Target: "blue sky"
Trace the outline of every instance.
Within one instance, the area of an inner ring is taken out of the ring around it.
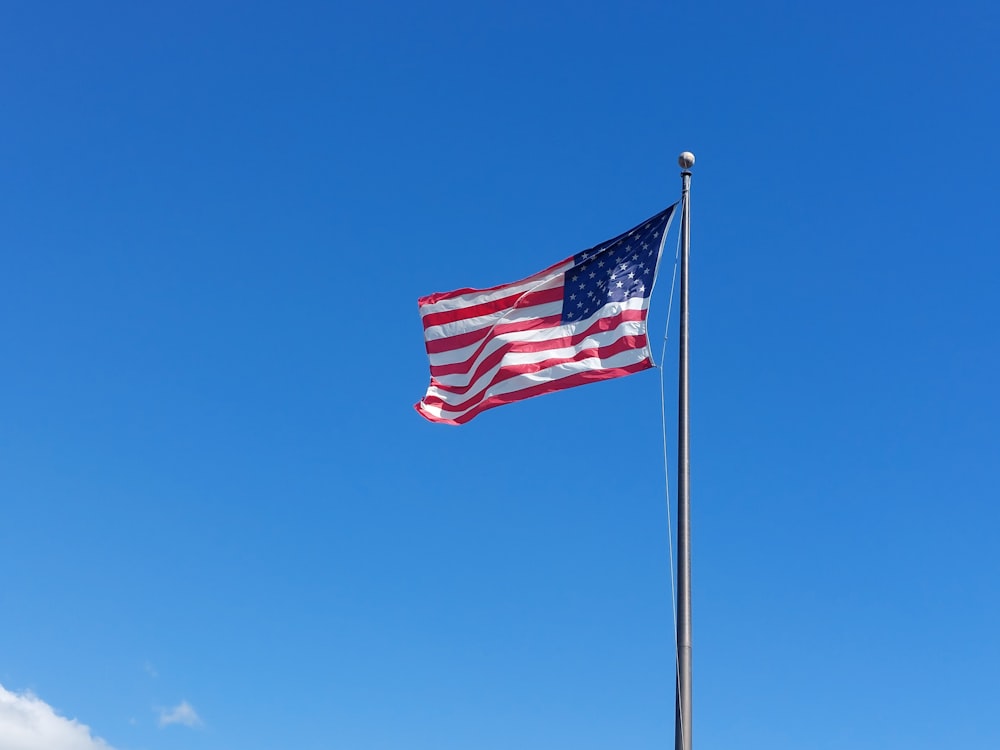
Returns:
[[[415,299],[431,292],[513,281],[623,231],[678,199],[677,152],[693,150],[692,304],[695,741],[697,747],[992,748],[1000,744],[997,462],[1000,377],[996,200],[1000,11],[986,3],[848,3],[295,3],[6,3],[0,10],[0,250],[0,553],[0,749],[92,749],[98,736],[116,750],[227,748],[661,748],[673,741],[672,629],[657,376],[653,371],[493,410],[460,428],[428,424],[412,411],[429,379]],[[663,331],[670,267],[652,298],[651,331]],[[49,735],[15,739],[29,725]],[[666,355],[669,388],[677,355]]]

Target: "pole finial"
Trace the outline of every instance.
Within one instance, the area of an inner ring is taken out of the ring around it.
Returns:
[[[688,151],[685,151],[680,154],[678,158],[678,163],[681,168],[685,169],[689,169],[695,164],[695,158],[694,154]]]

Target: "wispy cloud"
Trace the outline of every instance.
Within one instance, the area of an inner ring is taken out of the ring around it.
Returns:
[[[10,692],[0,685],[0,747],[4,750],[114,750],[111,746],[103,740],[92,735],[89,727],[75,720],[59,716],[52,707],[29,692],[19,693]]]
[[[187,701],[183,701],[178,705],[171,709],[159,709],[159,726],[164,727],[174,724],[178,724],[194,728],[202,726],[203,722],[193,707]]]

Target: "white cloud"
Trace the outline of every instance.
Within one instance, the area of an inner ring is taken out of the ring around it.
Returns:
[[[190,727],[200,727],[203,722],[193,707],[187,701],[183,701],[172,709],[160,709],[159,723],[160,727],[165,727],[172,724],[179,724]]]
[[[8,691],[0,684],[0,747],[4,750],[114,750],[105,740],[92,736],[90,728],[75,720],[59,716],[52,707],[29,692],[19,694]]]

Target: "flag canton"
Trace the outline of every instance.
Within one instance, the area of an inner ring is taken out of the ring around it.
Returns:
[[[568,323],[586,319],[611,302],[623,302],[638,297],[648,297],[651,291],[663,235],[672,213],[671,207],[623,235],[574,256],[574,265],[566,271],[562,315],[562,323]]]

